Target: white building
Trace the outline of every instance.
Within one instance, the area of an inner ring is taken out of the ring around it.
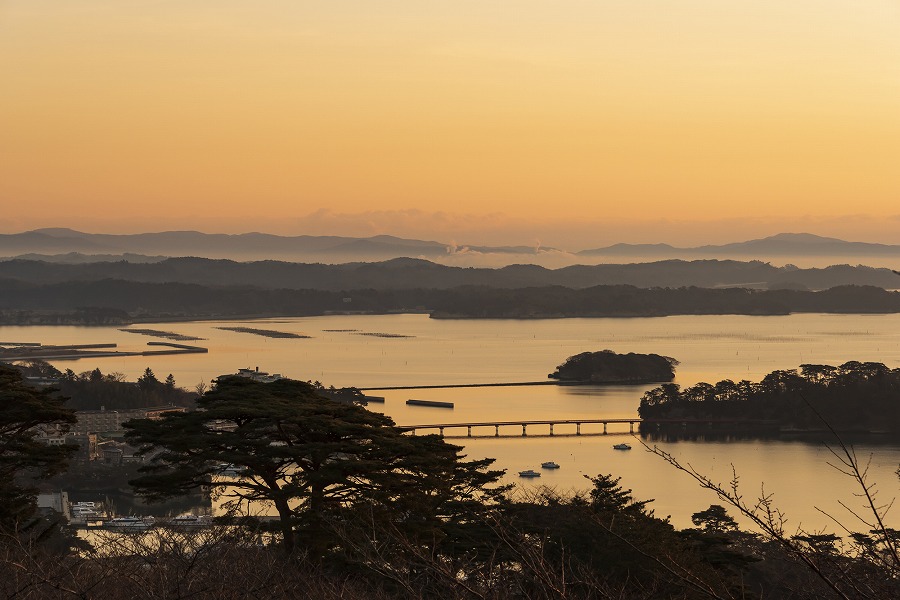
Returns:
[[[239,369],[237,376],[248,378],[252,380],[264,383],[270,383],[279,380],[283,378],[281,374],[271,374],[259,371],[259,366],[254,369],[246,368]]]

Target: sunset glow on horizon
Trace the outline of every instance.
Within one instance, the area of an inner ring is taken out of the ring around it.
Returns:
[[[0,1],[0,196],[3,233],[53,226],[111,232],[193,229],[230,232],[260,230],[286,234],[386,233],[422,237],[563,238],[567,224],[620,224],[601,232],[606,241],[673,241],[670,224],[732,223],[729,232],[717,227],[706,242],[791,230],[900,243],[900,109],[900,4],[884,0],[716,1],[418,2],[156,1],[146,0]],[[591,246],[587,228],[579,233],[582,248]]]

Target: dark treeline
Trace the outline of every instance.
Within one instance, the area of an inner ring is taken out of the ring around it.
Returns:
[[[514,290],[460,289],[450,290],[433,312],[434,317],[488,318],[616,317],[723,314],[776,315],[797,312],[853,313],[887,313],[900,311],[900,294],[869,286],[841,286],[818,292],[790,290],[755,290],[739,288],[714,289],[691,287],[646,289],[624,286],[601,286],[580,290],[557,287]]]
[[[379,313],[409,311],[430,311],[436,318],[514,318],[613,317],[724,314],[781,315],[796,312],[855,313],[900,313],[900,293],[869,286],[841,286],[818,292],[791,290],[754,290],[738,288],[715,289],[691,287],[650,289],[621,285],[573,289],[559,286],[510,289],[469,286],[441,290],[435,289],[380,290],[356,288],[338,292],[316,290],[264,289],[242,286],[218,287],[179,283],[142,283],[117,280],[39,285],[16,282],[0,282],[0,322],[11,324],[49,324],[64,322],[100,324],[105,317],[109,322],[158,318],[190,318],[244,316],[306,316],[337,312]]]
[[[69,369],[62,371],[43,361],[33,361],[16,367],[26,376],[32,376],[52,378],[58,380],[54,385],[60,396],[67,398],[67,407],[74,410],[121,410],[172,405],[190,407],[198,395],[198,391],[189,391],[177,385],[172,373],[160,380],[150,368],[145,369],[144,374],[135,381],[127,381],[124,374],[116,372],[104,373],[98,368],[88,371],[77,373]]]
[[[627,264],[577,265],[555,269],[532,265],[513,265],[501,268],[468,268],[447,266],[420,259],[403,258],[371,263],[316,264],[275,261],[240,262],[201,258],[172,258],[155,263],[109,262],[67,264],[27,260],[0,261],[0,279],[38,284],[114,279],[150,283],[195,283],[203,285],[244,285],[262,288],[314,289],[336,291],[351,289],[410,289],[415,287],[445,289],[468,285],[508,288],[540,287],[557,285],[572,288],[585,288],[600,285],[633,285],[639,287],[663,287],[696,286],[700,287],[747,286],[762,288],[824,289],[838,285],[872,285],[888,289],[900,288],[900,278],[889,269],[844,265],[804,269],[791,266],[778,267],[759,261],[713,260],[672,260]]]
[[[805,364],[796,369],[773,371],[759,382],[724,380],[714,384],[703,382],[681,390],[677,384],[665,384],[645,393],[640,403],[639,414],[644,420],[732,420],[769,421],[781,428],[822,430],[829,426],[841,431],[887,431],[895,434],[900,433],[900,369],[891,369],[880,363],[851,361],[836,367],[827,365]],[[661,424],[645,423],[644,428],[654,432]],[[721,428],[740,427],[740,423],[722,423]],[[676,430],[680,424],[671,424]]]

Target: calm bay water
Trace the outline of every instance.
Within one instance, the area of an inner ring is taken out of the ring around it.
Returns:
[[[210,354],[90,359],[53,362],[59,369],[119,371],[134,379],[148,366],[162,379],[171,372],[180,386],[191,387],[242,367],[255,367],[298,379],[320,380],[327,385],[368,387],[542,380],[571,354],[607,348],[619,352],[654,352],[679,359],[676,382],[685,385],[728,378],[757,381],[773,369],[794,368],[805,362],[837,365],[850,360],[885,362],[890,368],[900,366],[900,315],[795,315],[779,317],[715,316],[626,319],[494,320],[433,320],[424,315],[365,316],[270,319],[253,321],[166,323],[140,325],[204,338]],[[529,428],[529,438],[514,437],[515,428],[502,431],[512,437],[493,438],[493,429],[474,432],[482,437],[453,439],[472,457],[494,456],[497,467],[509,470],[508,480],[523,486],[550,485],[562,490],[588,488],[584,475],[613,473],[640,498],[656,498],[656,514],[671,515],[676,526],[690,525],[690,514],[718,501],[715,496],[641,447],[627,434],[627,425],[606,435],[570,435],[574,430],[557,425],[555,437],[547,437],[547,428]],[[730,482],[734,465],[745,497],[753,498],[764,489],[787,514],[790,528],[837,529],[817,507],[856,527],[837,501],[860,507],[851,481],[827,465],[831,455],[821,442],[785,440],[659,442],[659,446],[718,481]],[[399,424],[635,416],[641,394],[652,386],[537,386],[372,392],[386,398],[385,404],[369,406],[390,416]],[[124,333],[112,328],[56,327],[0,327],[0,341],[52,344],[117,343],[120,350],[140,350],[153,338]],[[900,463],[900,444],[863,440],[856,443],[858,455],[871,462],[868,476],[879,484],[879,500],[886,503],[900,491],[895,471]],[[221,330],[215,327],[242,325],[311,335],[312,339],[279,339]],[[562,467],[528,483],[514,473],[552,459]],[[453,410],[405,406],[408,398],[455,402]],[[635,449],[616,452],[611,444],[627,440]],[[410,337],[380,337],[362,334],[382,333]],[[581,431],[598,433],[599,426]],[[897,528],[900,518],[888,520]]]

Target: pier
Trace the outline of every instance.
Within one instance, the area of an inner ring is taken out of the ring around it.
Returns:
[[[582,426],[592,424],[602,425],[602,432],[596,433],[608,434],[608,426],[612,424],[628,424],[630,434],[635,433],[635,424],[640,424],[643,420],[639,418],[602,418],[600,419],[563,419],[473,422],[461,423],[445,423],[414,425],[401,425],[397,428],[415,435],[417,431],[427,431],[436,430],[441,437],[445,437],[445,430],[466,429],[465,437],[473,437],[473,429],[488,429],[493,428],[493,437],[501,437],[500,427],[512,427],[521,428],[521,434],[515,433],[523,437],[528,437],[528,426],[549,426],[549,436],[557,435],[556,426],[574,425],[574,435],[582,435]]]
[[[446,384],[420,385],[406,385],[386,386],[364,387],[358,388],[363,391],[415,390],[430,389],[476,388],[491,387],[543,386],[583,385],[591,382],[571,381],[543,380],[541,381],[511,382]]]

